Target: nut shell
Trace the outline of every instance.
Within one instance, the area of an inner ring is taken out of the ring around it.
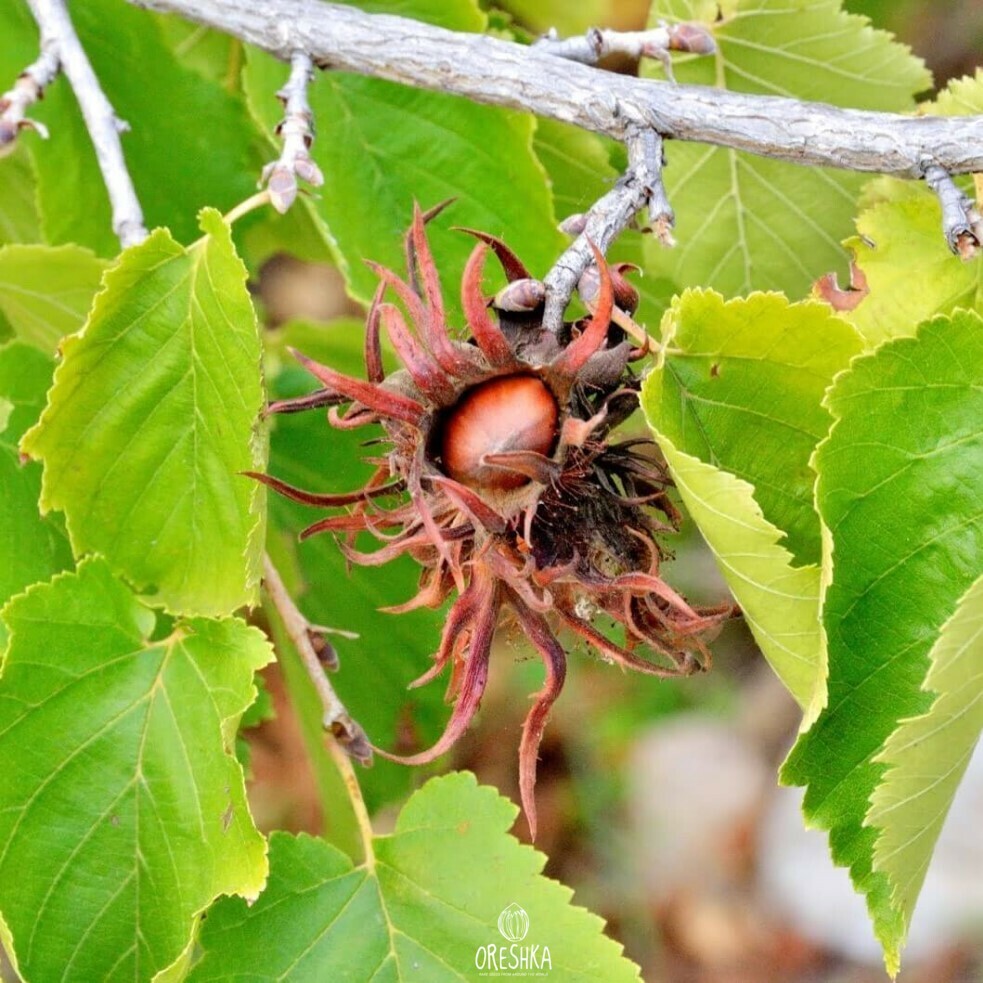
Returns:
[[[553,449],[557,439],[559,411],[555,398],[544,382],[532,375],[512,375],[492,379],[469,390],[448,413],[441,432],[440,453],[444,469],[450,477],[476,490],[509,491],[528,483],[525,476],[483,463],[485,455],[530,450],[547,456]]]

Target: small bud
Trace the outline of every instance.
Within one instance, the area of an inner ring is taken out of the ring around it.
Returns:
[[[323,186],[324,180],[323,175],[320,169],[309,156],[304,156],[298,155],[294,162],[294,168],[297,175],[303,180],[315,187]]]
[[[558,230],[567,235],[573,236],[577,236],[583,233],[586,227],[587,215],[584,213],[576,213],[568,217],[559,223]]]
[[[297,182],[292,169],[278,162],[269,173],[268,187],[271,203],[276,210],[282,214],[290,208],[296,198],[297,190]]]
[[[305,632],[318,659],[328,671],[336,671],[340,665],[337,653],[322,631],[316,626],[309,626]]]
[[[670,212],[665,212],[655,217],[652,225],[652,229],[659,242],[665,247],[670,248],[675,246],[676,242],[672,233],[675,222],[674,215]]]
[[[702,25],[691,23],[682,23],[669,26],[669,49],[684,52],[702,55],[711,54],[717,50],[715,41],[709,30]]]
[[[0,118],[0,156],[5,156],[13,151],[19,130],[19,126],[4,118]]]
[[[510,283],[496,294],[492,302],[492,306],[499,310],[510,312],[526,312],[536,310],[544,303],[546,292],[544,282],[531,278],[522,278]]]

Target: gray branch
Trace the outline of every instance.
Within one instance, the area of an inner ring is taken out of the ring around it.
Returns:
[[[631,128],[651,128],[668,138],[722,146],[793,163],[922,178],[925,157],[952,174],[983,172],[983,117],[909,117],[878,112],[842,109],[823,104],[626,77],[555,57],[545,51],[488,36],[458,33],[407,19],[311,0],[266,0],[262,5],[244,0],[130,0],[157,11],[176,13],[252,43],[287,62],[295,51],[306,51],[318,67],[366,74],[404,84],[460,95],[477,102],[506,106],[565,122],[624,141]]]
[[[73,89],[94,148],[111,203],[113,229],[124,248],[142,241],[147,236],[140,205],[127,169],[120,140],[120,133],[127,129],[126,124],[119,120],[102,89],[72,25],[64,0],[27,0],[40,30],[42,50],[55,57]]]
[[[594,261],[591,243],[604,254],[617,236],[632,222],[638,212],[648,206],[656,233],[665,244],[671,244],[672,211],[667,200],[662,180],[663,140],[653,129],[635,129],[626,138],[629,161],[626,173],[612,190],[606,194],[583,216],[576,216],[574,227],[568,222],[561,227],[571,231],[576,228],[580,234],[567,250],[561,255],[545,278],[546,296],[544,324],[553,331],[559,328],[565,308],[574,289],[587,269]]]
[[[324,729],[330,732],[349,755],[364,764],[370,764],[372,760],[372,749],[364,730],[350,715],[325,674],[325,668],[337,668],[337,658],[333,649],[324,637],[325,629],[310,623],[296,606],[269,555],[265,555],[263,584],[269,598],[279,614],[287,634],[291,640],[309,676],[321,702],[323,711],[322,721]]]
[[[931,164],[926,167],[924,178],[926,182],[936,194],[939,199],[942,211],[943,231],[950,249],[964,259],[968,259],[975,255],[979,248],[983,237],[983,219],[974,202],[959,189],[948,172],[938,165]]]
[[[285,117],[277,127],[276,134],[284,139],[280,159],[264,167],[260,183],[268,185],[271,202],[276,210],[282,214],[288,210],[296,198],[298,177],[316,187],[324,183],[323,175],[312,159],[309,151],[314,139],[314,120],[307,97],[307,87],[313,74],[313,67],[310,57],[305,52],[295,52],[291,58],[291,70],[287,84],[277,94],[285,106]]]

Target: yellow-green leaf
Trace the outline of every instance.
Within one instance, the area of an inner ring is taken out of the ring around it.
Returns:
[[[75,572],[31,588],[2,611],[11,638],[0,681],[0,755],[5,765],[0,798],[0,908],[13,940],[12,954],[24,979],[78,981],[148,980],[180,957],[192,934],[193,917],[220,894],[258,895],[266,878],[266,846],[247,810],[243,775],[233,753],[233,737],[240,715],[254,699],[253,674],[273,656],[263,634],[236,619],[179,621],[165,637],[155,638],[156,616],[113,576],[104,561],[90,558]]]
[[[265,452],[256,427],[263,401],[256,319],[245,283],[247,273],[232,248],[228,227],[214,210],[202,212],[203,239],[185,249],[159,229],[143,243],[125,252],[109,271],[84,331],[62,343],[63,356],[41,422],[24,437],[22,448],[44,462],[42,508],[63,510],[76,556],[92,551],[103,553],[115,569],[171,610],[187,614],[223,615],[256,600],[264,529],[258,486],[239,472],[263,467]]]

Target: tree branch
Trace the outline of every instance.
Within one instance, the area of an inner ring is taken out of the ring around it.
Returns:
[[[938,196],[942,210],[943,230],[947,242],[951,250],[965,259],[972,258],[979,249],[983,235],[983,219],[974,201],[963,193],[944,169],[931,163],[925,169],[925,181]]]
[[[291,57],[291,72],[287,83],[277,94],[285,106],[285,116],[276,129],[276,135],[283,137],[283,150],[278,160],[264,167],[260,183],[268,186],[271,202],[278,212],[285,213],[295,200],[298,188],[297,176],[316,187],[324,183],[323,175],[310,156],[309,149],[314,139],[314,121],[307,97],[307,87],[314,71],[310,57],[302,52],[295,52]]]
[[[27,0],[40,30],[42,51],[50,58],[55,58],[74,91],[95,151],[111,203],[113,229],[124,248],[142,241],[147,237],[141,208],[127,169],[120,140],[120,133],[127,129],[126,124],[117,118],[99,83],[72,25],[64,0]]]
[[[296,606],[270,557],[265,555],[263,586],[283,621],[284,627],[305,667],[322,703],[324,728],[332,734],[348,754],[364,764],[372,762],[372,749],[364,730],[353,720],[325,674],[325,667],[337,667],[337,657],[324,635],[326,630],[309,622]]]
[[[542,50],[483,35],[458,33],[411,20],[310,0],[268,0],[260,5],[242,0],[129,0],[135,4],[163,12],[176,13],[247,41],[288,62],[294,51],[306,52],[318,67],[357,72],[417,87],[457,94],[479,102],[511,107],[568,123],[624,141],[631,128],[651,128],[668,138],[713,144],[794,163],[922,178],[926,159],[951,173],[983,172],[983,117],[913,117],[848,109],[778,97],[741,94],[708,87],[687,86],[618,75],[556,57]]]
[[[633,129],[626,138],[629,161],[625,174],[614,188],[599,200],[575,226],[581,230],[578,237],[559,258],[544,280],[546,291],[544,325],[556,332],[561,324],[564,310],[574,289],[593,260],[591,242],[604,254],[617,236],[631,223],[637,213],[648,205],[656,232],[665,244],[671,244],[671,227],[674,220],[662,183],[663,140],[653,129]]]

